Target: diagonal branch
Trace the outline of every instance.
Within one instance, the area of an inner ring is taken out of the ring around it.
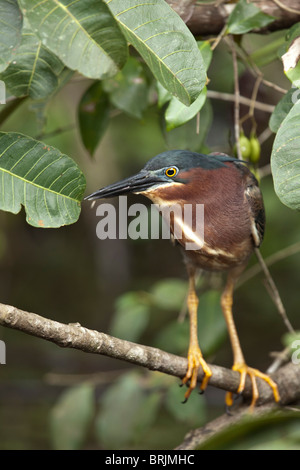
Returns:
[[[42,339],[52,342],[61,347],[78,349],[88,353],[99,354],[126,361],[134,364],[181,378],[185,376],[187,365],[187,359],[154,348],[119,339],[103,333],[85,328],[78,323],[72,324],[65,324],[45,318],[36,314],[24,311],[12,306],[0,304],[0,325],[15,329]],[[274,380],[277,381],[282,404],[288,404],[300,398],[300,367],[291,363],[282,368],[273,375]],[[233,392],[237,390],[239,383],[239,373],[214,365],[210,365],[213,374],[210,380],[210,385]],[[260,403],[266,403],[273,400],[272,390],[263,382],[259,381]],[[250,380],[247,380],[243,395],[247,398],[251,396],[251,387]],[[202,370],[198,375],[198,380],[201,381],[203,377]]]

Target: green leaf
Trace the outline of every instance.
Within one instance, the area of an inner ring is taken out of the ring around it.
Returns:
[[[117,108],[125,112],[129,115],[136,118],[141,118],[144,111],[148,105],[148,88],[146,78],[143,67],[134,57],[130,57],[122,70],[114,77],[103,82],[103,88],[109,95],[111,103]]]
[[[0,44],[0,72],[6,69],[9,64],[13,58],[13,53],[15,49],[19,46],[21,39],[22,22],[23,18],[19,8],[17,0],[0,0],[1,21],[0,22],[0,35],[1,39]]]
[[[166,110],[165,114],[165,118],[167,127],[167,131],[171,130],[182,125],[193,118],[201,109],[204,105],[206,98],[207,88],[206,90],[206,86],[202,91],[199,96],[190,107],[186,106],[174,97],[171,100]]]
[[[194,37],[181,19],[164,0],[143,0],[105,0],[119,24],[126,38],[141,55],[158,81],[169,91],[187,106],[197,99],[206,82],[206,75],[203,60]]]
[[[75,73],[69,69],[65,67],[62,71],[57,78],[57,84],[53,92],[50,96],[46,96],[42,99],[37,100],[29,102],[28,107],[28,111],[35,113],[36,131],[38,135],[43,135],[48,121],[48,112],[49,104],[52,98],[60,92],[60,91],[70,80]]]
[[[163,87],[159,81],[157,81],[156,85],[158,97],[158,107],[161,108],[169,101],[171,100],[172,96],[172,94],[167,90]]]
[[[87,77],[99,79],[114,75],[125,63],[127,56],[127,45],[124,37],[105,3],[100,0],[75,0],[71,2],[64,0],[52,0],[33,2],[29,0],[20,0],[19,2],[24,14],[29,21],[33,30],[42,41],[43,45],[59,57],[66,66],[81,73]]]
[[[95,412],[94,397],[94,387],[89,384],[81,384],[66,390],[61,396],[50,413],[50,427],[52,444],[55,450],[75,450],[80,449],[84,442],[89,427]]]
[[[179,310],[181,309],[186,297],[188,287],[186,282],[178,279],[165,279],[155,284],[151,290],[152,302],[159,308],[167,310]]]
[[[28,28],[24,28],[20,47],[16,51],[13,60],[6,70],[1,74],[1,78],[6,84],[11,93],[19,97],[29,95],[32,99],[39,100],[49,97],[59,87],[59,75],[64,71],[64,65],[55,55],[48,51],[35,34],[31,32]]]
[[[21,134],[0,132],[0,209],[17,214],[21,209],[22,204],[25,208],[28,223],[36,227],[56,227],[73,223],[78,219],[80,212],[80,203],[85,187],[85,178],[75,162],[55,148]]]
[[[279,129],[282,122],[289,112],[293,106],[295,101],[295,96],[300,94],[299,89],[293,89],[293,88],[289,90],[277,104],[270,118],[269,122],[269,126],[272,132],[276,133]]]
[[[79,105],[78,110],[79,126],[81,137],[85,147],[92,156],[98,145],[108,126],[109,120],[110,106],[109,99],[106,93],[105,93],[101,82],[96,82],[87,89],[81,99]]]
[[[206,440],[202,441],[200,445],[195,448],[199,450],[292,450],[299,449],[299,412],[292,412],[277,410],[275,411],[266,411],[261,413],[257,416],[253,416],[249,413],[245,413],[239,421],[235,423],[229,421],[227,426],[218,432],[209,433]]]
[[[278,59],[278,49],[285,41],[284,31],[279,31],[281,32],[271,33],[271,37],[274,36],[274,39],[265,45],[259,47],[249,55],[249,59],[253,62],[259,67],[266,65]],[[278,33],[280,35],[278,38]]]
[[[155,338],[154,345],[156,347],[174,354],[186,354],[188,349],[189,337],[189,321],[179,322],[176,320],[173,321],[168,323],[166,327],[161,329],[158,333]]]
[[[239,1],[230,15],[228,19],[228,23],[227,32],[230,34],[244,34],[254,29],[261,28],[273,22],[275,18],[262,12],[259,8],[252,3],[245,0],[239,0]]]
[[[145,433],[154,420],[158,411],[159,401],[158,397],[153,398],[147,395],[145,390],[143,390],[141,377],[135,373],[126,373],[113,384],[104,394],[101,399],[101,409],[96,421],[96,430],[101,445],[105,448],[119,449],[140,437],[141,433]]]
[[[113,336],[130,341],[137,341],[145,330],[148,324],[150,315],[149,304],[145,303],[141,295],[135,292],[127,292],[118,299],[116,303],[116,312],[114,316],[110,331]]]
[[[210,43],[209,41],[197,41],[197,43],[199,50],[201,53],[204,63],[205,68],[207,71],[209,67],[212,59],[213,54]]]
[[[283,121],[279,129],[274,142],[271,157],[271,166],[275,191],[282,203],[295,210],[300,210],[300,161],[299,156],[300,134],[300,100],[297,101]]]

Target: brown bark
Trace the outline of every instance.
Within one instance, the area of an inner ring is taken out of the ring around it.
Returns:
[[[166,0],[170,5],[181,17],[187,24],[192,33],[197,36],[215,35],[219,34],[226,23],[227,19],[235,5],[234,3],[224,2],[217,6],[218,1],[211,5],[207,4],[201,5],[201,3],[196,4],[196,0]],[[275,21],[258,32],[264,33],[287,28],[300,21],[300,7],[299,0],[283,0],[279,1],[269,0],[255,0],[251,2],[265,13],[275,17]]]

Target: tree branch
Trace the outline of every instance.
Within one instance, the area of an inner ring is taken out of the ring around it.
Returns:
[[[225,2],[218,6],[214,3],[208,4],[195,3],[195,0],[166,0],[170,5],[181,17],[186,23],[189,28],[194,35],[217,35],[222,31],[227,20],[236,3],[231,3]],[[257,32],[263,33],[288,28],[300,20],[299,4],[299,0],[286,0],[281,2],[272,0],[252,0],[252,2],[265,13],[275,17],[276,20]]]
[[[201,446],[206,445],[206,447],[204,448],[215,449],[211,442],[213,440],[215,435],[219,437],[221,432],[224,435],[230,433],[235,425],[238,425],[248,419],[253,424],[253,418],[257,418],[264,417],[266,421],[269,417],[270,427],[273,421],[278,423],[278,417],[283,415],[282,410],[278,409],[274,404],[266,404],[255,408],[250,415],[247,408],[241,407],[236,411],[234,415],[229,416],[225,414],[211,421],[202,427],[191,431],[186,435],[183,441],[175,450],[194,450]],[[286,410],[284,414],[285,417],[289,416],[289,412],[294,419],[299,419],[300,411],[293,409],[292,411]],[[295,412],[297,413],[295,417]]]
[[[185,377],[187,366],[187,359],[150,347],[119,339],[97,331],[88,329],[78,324],[65,324],[45,318],[36,314],[24,311],[12,306],[0,304],[0,325],[18,330],[34,336],[54,343],[59,346],[77,349],[90,353],[103,355],[129,362],[133,364],[181,378]],[[300,367],[290,363],[279,370],[272,377],[277,382],[281,398],[281,403],[285,405],[300,399]],[[239,384],[239,373],[216,365],[209,365],[213,374],[210,380],[210,385],[229,391],[235,392]],[[258,380],[260,396],[258,404],[266,403],[273,400],[273,394],[267,384],[262,381]],[[246,399],[251,397],[251,384],[248,377],[243,395]],[[201,382],[204,374],[200,370],[197,378]]]
[[[273,112],[275,108],[275,106],[270,104],[254,101],[254,102],[249,98],[239,95],[239,103],[250,107],[251,106],[256,109],[259,110],[269,113]],[[217,99],[225,101],[234,102],[235,102],[235,95],[233,94],[222,92],[211,90],[207,90],[207,97],[213,99]]]

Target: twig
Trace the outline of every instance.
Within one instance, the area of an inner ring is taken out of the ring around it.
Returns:
[[[274,302],[281,317],[289,332],[296,333],[290,322],[287,316],[286,311],[280,297],[280,295],[274,281],[266,264],[258,248],[255,248],[255,252],[266,278],[267,284],[269,287],[269,291],[270,295]]]
[[[263,78],[262,81],[262,83],[270,88],[271,88],[277,91],[282,94],[286,94],[287,92],[287,90],[272,82]]]
[[[269,366],[266,372],[268,374],[272,374],[278,370],[281,366],[289,361],[291,353],[291,348],[292,347],[288,346],[283,350],[279,352],[275,352],[271,353],[271,357],[275,357],[275,359],[273,363]]]
[[[252,103],[251,99],[248,98],[240,95],[239,98],[239,103],[242,104],[250,106],[252,104],[254,108],[263,111],[270,113],[274,112],[275,106],[273,105],[264,103],[256,101],[255,103]],[[233,102],[235,101],[235,95],[233,94],[211,90],[207,90],[207,97],[209,98],[216,99]]]
[[[211,47],[212,52],[218,45],[222,39],[225,35],[227,30],[227,25],[226,23],[217,37],[214,41]]]
[[[266,127],[266,128],[258,137],[259,142],[261,145],[273,135],[273,133],[269,127]]]
[[[234,131],[237,154],[238,159],[242,159],[242,156],[240,144],[240,113],[239,108],[240,100],[239,81],[238,68],[236,48],[235,47],[233,38],[230,36],[227,41],[230,47],[232,55],[233,70],[234,78],[234,94],[235,98],[234,105]]]
[[[268,267],[275,263],[300,252],[300,242],[290,245],[275,253],[271,255],[264,260],[264,264]],[[245,283],[250,279],[258,274],[262,271],[262,267],[259,262],[257,264],[248,269],[240,278],[238,285],[239,286]]]
[[[261,79],[261,83],[283,94],[287,94],[287,90],[276,84],[264,78],[264,75],[252,58],[245,49],[241,46],[237,48],[237,53],[239,57],[244,63],[247,67],[250,72],[256,77],[260,77]]]
[[[258,92],[259,87],[262,80],[262,77],[258,76],[256,79],[252,92],[248,113],[243,116],[240,121],[240,125],[250,118],[253,122],[253,126],[252,130],[256,130],[256,125],[254,119],[254,114],[255,104]]]
[[[196,134],[199,135],[200,131],[200,112],[198,112],[196,116]]]
[[[35,137],[37,140],[41,140],[41,139],[54,137],[62,133],[70,131],[75,129],[77,125],[73,124],[68,124],[68,125],[61,127],[55,129],[55,130],[47,132],[43,132],[38,135]]]
[[[78,324],[64,324],[40,316],[36,314],[24,311],[8,305],[0,304],[0,324],[54,343],[59,346],[77,349],[89,353],[98,354],[118,359],[153,370],[159,371],[180,378],[185,377],[187,366],[187,359],[150,347],[119,339],[103,333],[88,329]],[[274,374],[273,379],[277,382],[282,404],[288,404],[300,398],[300,366],[290,363]],[[216,365],[209,365],[213,374],[210,380],[210,385],[229,391],[236,392],[240,379],[239,373]],[[259,403],[265,403],[273,400],[273,393],[270,387],[263,381],[258,380],[258,384],[260,395]],[[247,377],[245,389],[242,395],[247,398],[251,397],[252,393],[251,380]],[[197,377],[200,382],[203,378],[203,373],[200,369]],[[289,380],[293,383],[294,387],[289,387]]]

